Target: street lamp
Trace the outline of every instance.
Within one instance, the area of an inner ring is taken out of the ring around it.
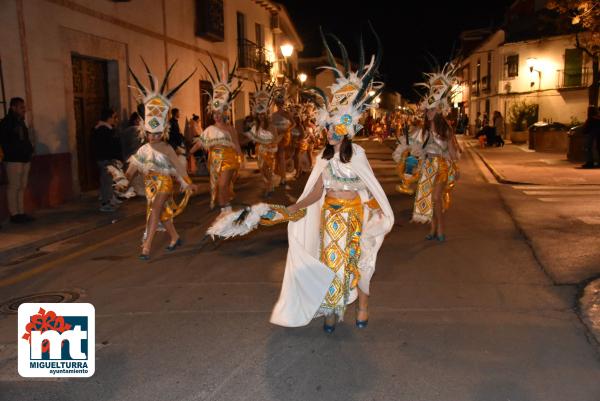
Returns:
[[[542,72],[539,68],[539,64],[537,59],[535,57],[531,57],[526,60],[526,63],[529,69],[530,73],[531,76],[535,70],[538,74],[539,89],[541,89],[541,80]],[[529,86],[532,87],[536,84],[535,83],[532,79]]]
[[[307,75],[304,73],[300,73],[298,76],[298,80],[300,81],[301,85],[305,83],[307,79]]]
[[[293,53],[294,49],[294,46],[291,44],[287,43],[280,46],[280,47],[282,55],[286,58],[290,57]]]

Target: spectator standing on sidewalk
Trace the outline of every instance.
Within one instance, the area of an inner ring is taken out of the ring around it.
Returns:
[[[595,167],[594,160],[594,141],[600,158],[600,114],[597,108],[591,107],[588,110],[588,118],[583,127],[583,133],[585,136],[585,142],[586,162],[580,168],[589,169]]]
[[[24,99],[18,97],[10,99],[10,108],[8,114],[0,123],[0,144],[4,153],[4,159],[8,181],[7,192],[7,199],[11,223],[26,223],[34,220],[24,212],[24,194],[27,186],[31,160],[34,152],[34,148],[30,140],[28,129],[25,122],[26,106]]]
[[[484,112],[482,118],[482,129],[488,126],[489,126],[489,119],[488,114]]]
[[[142,120],[138,112],[133,112],[129,118],[127,127],[124,129],[119,137],[120,138],[122,155],[122,160],[127,161],[129,157],[136,153],[140,147],[141,143],[139,135],[140,127]]]
[[[482,124],[481,113],[479,112],[477,112],[477,114],[475,122],[475,137],[480,132],[482,128]]]
[[[502,139],[505,136],[504,121],[503,117],[500,112],[496,110],[493,114],[493,127],[494,125],[496,135],[501,137]]]
[[[115,211],[115,207],[111,202],[113,197],[112,178],[106,169],[113,159],[119,160],[122,156],[120,141],[115,132],[115,127],[118,117],[114,109],[109,108],[102,111],[100,120],[94,128],[92,134],[91,143],[92,141],[92,150],[99,170],[100,186],[100,200],[101,202],[100,211],[105,212],[111,212]]]

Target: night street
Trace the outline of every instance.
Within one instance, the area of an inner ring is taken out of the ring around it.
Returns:
[[[286,224],[262,228],[246,237],[222,242],[218,249],[209,244],[200,249],[200,241],[216,213],[209,212],[207,192],[197,195],[176,222],[185,245],[171,254],[163,250],[169,240],[159,232],[150,262],[137,260],[145,217],[133,217],[49,246],[39,257],[0,267],[0,291],[4,300],[43,292],[72,291],[96,308],[96,371],[92,378],[26,379],[17,374],[16,314],[0,313],[0,397],[1,401],[140,400],[305,401],[309,400],[512,401],[598,401],[600,394],[600,352],[596,342],[575,311],[581,276],[544,263],[554,244],[529,228],[534,223],[520,212],[523,207],[547,216],[557,233],[571,230],[569,254],[580,261],[590,257],[588,240],[597,241],[600,221],[586,218],[585,210],[578,208],[584,220],[553,218],[562,203],[543,201],[539,197],[568,197],[573,203],[598,210],[600,186],[587,186],[587,193],[562,191],[563,195],[530,193],[519,185],[499,184],[469,145],[460,162],[461,175],[447,217],[447,242],[425,241],[427,226],[409,223],[414,198],[395,192],[398,179],[391,155],[393,142],[359,141],[387,194],[395,214],[395,225],[381,248],[371,287],[369,328],[356,329],[354,305],[350,306],[334,334],[323,333],[321,318],[302,328],[283,328],[269,323],[269,316],[280,291],[287,248]],[[250,204],[260,201],[259,174],[250,169],[236,185],[237,201]],[[291,182],[286,192],[279,186],[272,203],[290,204],[299,196],[304,183]]]

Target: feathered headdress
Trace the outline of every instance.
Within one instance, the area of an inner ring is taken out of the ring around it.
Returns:
[[[273,98],[275,103],[278,104],[283,104],[286,102],[287,98],[287,94],[288,86],[285,82],[280,85],[275,86],[273,90]]]
[[[265,82],[261,81],[260,85],[254,82],[255,86],[254,103],[252,109],[253,114],[257,115],[263,113],[268,113],[270,109],[273,98],[275,84],[273,81]]]
[[[372,55],[369,63],[365,65],[365,54],[361,36],[359,47],[359,65],[357,71],[352,71],[350,62],[346,48],[336,36],[328,34],[337,44],[341,52],[343,64],[343,71],[339,69],[327,41],[326,36],[321,29],[321,36],[330,65],[318,68],[332,70],[337,81],[329,87],[333,96],[329,101],[324,92],[318,88],[309,88],[316,97],[320,97],[321,101],[314,102],[319,108],[317,114],[317,124],[334,132],[338,136],[348,135],[351,139],[363,127],[357,122],[364,111],[371,107],[375,99],[382,91],[383,83],[374,80],[375,76],[381,63],[382,53],[382,47],[380,39],[370,23],[368,24],[377,42],[377,53]]]
[[[185,79],[171,90],[167,90],[168,79],[174,66],[178,62],[175,60],[168,69],[159,88],[158,81],[152,73],[144,59],[141,58],[145,68],[150,84],[149,88],[143,85],[138,78],[129,67],[129,71],[133,78],[136,84],[135,88],[141,93],[141,104],[143,104],[143,116],[144,120],[143,127],[144,131],[150,133],[162,133],[166,135],[167,128],[168,114],[171,107],[171,99],[175,94],[193,75],[196,71],[196,69]],[[142,111],[140,107],[138,107],[138,111]]]
[[[450,111],[452,99],[456,93],[455,86],[458,82],[456,75],[459,66],[450,62],[445,64],[442,68],[437,67],[437,72],[423,74],[428,81],[415,84],[415,86],[420,86],[426,88],[427,92],[423,97],[420,107],[424,110],[437,109],[445,113]]]
[[[222,69],[220,73],[211,55],[210,57],[215,75],[199,60],[207,73],[212,84],[212,93],[208,93],[210,100],[208,108],[210,112],[224,112],[229,110],[230,105],[241,90],[242,82],[238,80],[234,77],[237,67],[237,60],[232,69],[228,74],[225,66],[225,62],[222,63]],[[238,85],[234,85],[234,80],[237,80],[237,84]]]

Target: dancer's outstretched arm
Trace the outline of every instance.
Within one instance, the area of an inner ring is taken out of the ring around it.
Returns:
[[[314,203],[320,199],[323,193],[324,188],[323,183],[322,176],[319,177],[310,193],[304,198],[300,201],[295,204],[291,205],[287,207],[288,211],[292,214],[296,213],[299,210],[307,207]]]

